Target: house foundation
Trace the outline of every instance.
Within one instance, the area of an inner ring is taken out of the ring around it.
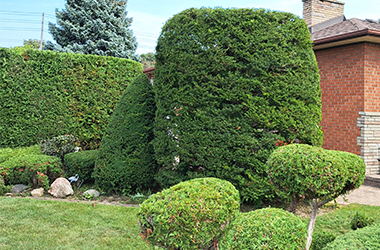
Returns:
[[[380,174],[380,160],[379,162],[380,156],[380,112],[359,112],[360,118],[357,119],[357,125],[361,131],[361,136],[357,138],[357,142],[361,149],[361,156],[364,160],[366,164],[366,175],[375,175]]]

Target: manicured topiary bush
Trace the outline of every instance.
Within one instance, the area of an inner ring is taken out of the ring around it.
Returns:
[[[155,127],[155,149],[157,161],[162,167],[157,179],[164,188],[180,181],[196,177],[215,177],[227,180],[237,187],[244,201],[251,201],[258,205],[272,196],[272,191],[266,177],[265,162],[275,147],[277,140],[296,141],[314,145],[322,145],[322,135],[319,125],[321,118],[321,96],[318,69],[306,23],[294,14],[258,9],[252,9],[192,8],[175,15],[164,25],[156,47],[155,79],[154,79],[157,107]]]
[[[98,155],[93,176],[96,182],[103,190],[126,193],[135,192],[136,189],[145,190],[155,187],[154,177],[157,171],[157,165],[154,158],[154,154],[152,142],[153,138],[153,124],[155,113],[155,103],[152,85],[146,75],[141,74],[129,85],[123,94],[108,125],[107,131],[102,140],[101,146],[98,151]]]
[[[89,150],[85,151],[81,151],[73,153],[66,154],[64,157],[65,171],[67,177],[75,176],[77,174],[79,175],[79,179],[83,181],[89,181],[87,180],[93,181],[92,175],[94,171],[95,164],[97,156],[97,150]]]
[[[369,226],[364,228],[349,232],[345,234],[339,236],[332,242],[327,245],[323,250],[367,250],[372,249],[370,250],[380,249],[380,224],[374,224],[376,225]]]
[[[140,205],[138,212],[138,217],[143,239],[153,245],[171,249],[217,249],[218,244],[229,227],[230,222],[234,219],[239,210],[239,193],[232,184],[226,181],[213,178],[199,178],[177,184],[154,195]]]
[[[267,162],[268,168],[268,176],[271,182],[274,186],[276,192],[284,201],[291,202],[294,208],[299,200],[309,201],[312,209],[308,231],[309,234],[306,249],[310,248],[312,236],[318,209],[324,204],[353,189],[360,187],[364,181],[366,165],[360,156],[350,153],[341,151],[327,150],[320,147],[315,147],[303,144],[292,144],[294,145],[281,146],[273,152]]]
[[[220,249],[227,250],[239,250],[264,249],[303,250],[306,243],[306,239],[307,235],[306,226],[297,216],[281,209],[273,208],[265,208],[263,209],[255,210],[248,213],[241,213],[233,222],[231,228],[221,242]]]
[[[51,182],[60,176],[63,172],[60,159],[54,156],[40,155],[24,155],[26,156],[14,157],[0,164],[0,174],[4,179],[5,185],[22,184],[29,185],[34,187],[41,186],[48,190],[49,186],[49,181]]]

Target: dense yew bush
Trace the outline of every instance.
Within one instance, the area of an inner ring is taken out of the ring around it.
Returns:
[[[144,239],[152,245],[159,246],[164,248],[188,250],[199,249],[217,249],[218,244],[229,227],[230,223],[239,211],[239,193],[232,184],[226,181],[213,178],[199,178],[177,184],[154,195],[140,205],[138,212],[138,217],[142,235]]]
[[[49,186],[49,181],[51,182],[60,176],[63,172],[60,159],[54,156],[40,155],[25,155],[23,156],[10,158],[9,160],[2,163],[0,163],[0,174],[4,179],[5,185],[21,184],[30,185],[35,187],[37,186],[41,186],[48,190]]]
[[[105,131],[110,117],[122,93],[126,87],[142,69],[142,65],[130,60],[118,58],[34,50],[27,50],[21,54],[17,50],[1,48],[0,53],[0,147],[9,147],[28,146],[39,143],[40,140],[50,138],[64,134],[73,134],[79,138],[82,148],[97,148]]]
[[[66,154],[64,157],[64,161],[65,173],[67,177],[75,176],[77,174],[79,175],[79,179],[83,181],[93,180],[92,175],[94,171],[95,164],[97,156],[97,150],[88,150],[86,151],[81,151],[73,153]]]
[[[220,249],[227,250],[274,249],[293,250],[303,250],[306,242],[307,231],[306,230],[306,225],[295,215],[281,209],[271,208],[265,208],[263,209],[255,210],[248,213],[242,213],[232,222],[232,228],[228,232],[221,242]]]
[[[97,184],[103,189],[107,191],[112,191],[125,193],[134,192],[138,189],[143,190],[154,188],[154,177],[157,171],[157,165],[155,162],[152,141],[154,136],[153,133],[153,123],[156,109],[155,106],[153,88],[147,76],[141,74],[128,86],[121,98],[110,121],[98,152],[97,160],[93,176]]]
[[[0,164],[10,159],[15,157],[19,157],[27,155],[41,155],[43,154],[39,146],[38,145],[34,145],[34,146],[27,147],[9,148],[0,148]]]
[[[375,250],[380,249],[380,224],[376,224],[371,226],[356,230],[342,235],[337,237],[334,241],[326,246],[323,250]]]
[[[318,69],[306,23],[298,17],[290,13],[270,11],[262,9],[242,9],[203,8],[186,10],[170,18],[163,27],[156,49],[155,88],[157,107],[155,127],[155,149],[157,161],[163,166],[157,179],[164,188],[180,181],[196,177],[215,177],[227,180],[234,184],[240,192],[243,200],[253,201],[258,204],[272,195],[272,190],[266,178],[265,163],[270,154],[274,150],[277,139],[303,142],[307,144],[322,145],[322,135],[319,125],[321,118],[321,96]]]
[[[320,147],[314,147],[309,145],[299,144],[294,144],[280,147],[273,152],[268,160],[268,176],[275,189],[276,193],[284,200],[292,203],[292,212],[299,200],[304,200],[309,201],[312,209],[308,231],[309,234],[306,249],[309,250],[312,239],[312,236],[318,209],[324,204],[351,190],[355,189],[361,186],[364,180],[366,167],[364,161],[360,156],[350,153],[341,151],[327,150]]]

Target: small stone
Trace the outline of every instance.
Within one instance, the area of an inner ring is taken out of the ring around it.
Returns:
[[[31,191],[31,195],[34,197],[41,197],[43,195],[44,191],[44,189],[42,188],[38,188],[40,189],[33,189],[35,190]]]
[[[16,184],[18,185],[14,185],[12,188],[12,193],[20,193],[26,189],[27,189],[27,186],[22,184]]]
[[[67,196],[70,195],[74,194],[74,192],[69,181],[67,179],[60,177],[62,178],[58,178],[52,183],[48,192],[53,196],[58,198],[62,198]]]
[[[8,196],[12,196],[14,194],[10,193],[7,193],[4,195]]]
[[[86,191],[82,194],[85,196],[86,194],[94,197],[95,198],[100,196],[100,192],[94,189],[91,189]]]

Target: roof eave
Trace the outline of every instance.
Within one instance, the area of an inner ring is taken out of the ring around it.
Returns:
[[[334,47],[350,44],[362,42],[367,42],[380,43],[380,31],[376,30],[368,29],[369,28],[361,30],[352,32],[334,36],[325,38],[317,39],[313,41],[313,49],[316,50],[324,49]]]

